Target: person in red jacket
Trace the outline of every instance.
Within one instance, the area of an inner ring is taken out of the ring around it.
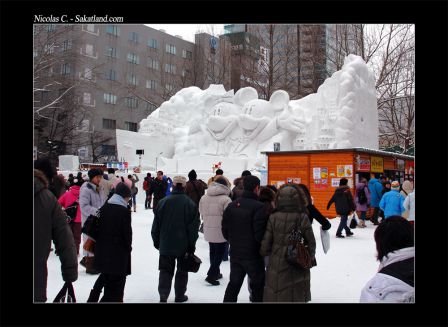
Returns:
[[[68,191],[63,194],[58,200],[59,204],[65,209],[70,206],[72,206],[76,201],[78,204],[78,206],[75,218],[69,225],[73,234],[76,246],[77,253],[79,256],[79,248],[81,241],[81,213],[79,203],[79,194],[81,185],[84,183],[81,173],[78,173],[77,177],[73,180],[73,184]]]

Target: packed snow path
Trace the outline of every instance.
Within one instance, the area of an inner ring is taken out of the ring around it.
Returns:
[[[373,236],[376,227],[368,220],[366,229],[356,228],[352,237],[341,239],[335,237],[337,227],[339,223],[339,217],[331,220],[332,226],[330,230],[331,240],[330,250],[324,255],[320,238],[320,225],[314,220],[313,229],[316,240],[316,254],[317,266],[311,269],[311,291],[312,303],[320,303],[325,302],[336,303],[359,302],[360,293],[365,284],[376,272],[379,264],[375,258],[376,251]],[[137,198],[137,212],[132,214],[133,239],[132,264],[132,274],[127,277],[124,295],[124,302],[133,303],[159,303],[158,284],[158,265],[159,253],[153,246],[151,235],[151,230],[153,219],[152,209],[144,210],[144,192],[139,191]],[[203,262],[198,273],[189,273],[189,278],[186,295],[190,298],[187,303],[221,303],[229,280],[230,266],[230,261],[222,262],[220,269],[223,276],[219,286],[212,286],[204,280],[209,267],[209,246],[200,232],[196,245],[196,254],[201,258]],[[51,251],[48,261],[48,271],[47,302],[52,302],[63,285],[59,258]],[[79,265],[79,273],[78,280],[73,283],[77,302],[86,302],[93,285],[98,276],[86,274],[85,268]],[[246,279],[238,296],[238,303],[250,303]],[[168,302],[174,303],[174,278]],[[81,253],[78,262],[82,258]]]

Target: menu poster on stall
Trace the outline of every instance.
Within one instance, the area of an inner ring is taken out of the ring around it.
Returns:
[[[316,167],[314,168],[313,169],[313,179],[320,179],[321,177],[321,168],[317,167]]]
[[[344,168],[344,177],[352,177],[353,171],[353,166],[351,165],[345,165]]]
[[[331,181],[331,186],[334,187],[339,187],[339,184],[340,178],[332,178]]]
[[[328,168],[324,167],[326,168],[321,168],[321,178],[324,179],[328,178]]]
[[[383,172],[383,158],[379,157],[376,157],[372,156],[371,159],[371,172],[376,173],[374,172],[381,173]]]
[[[301,178],[294,178],[293,182],[296,184],[301,184]]]
[[[343,165],[337,165],[337,177],[345,177],[345,166]]]
[[[315,179],[314,182],[314,188],[317,189],[326,189],[328,186],[328,180],[326,179]]]

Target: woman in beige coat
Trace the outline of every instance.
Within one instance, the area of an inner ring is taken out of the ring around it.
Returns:
[[[413,185],[409,180],[405,180],[402,185],[400,193],[406,198],[410,195],[409,194],[413,192]],[[409,211],[407,209],[406,211],[402,213],[402,217],[408,219],[409,215]]]
[[[260,254],[264,256],[269,256],[269,264],[267,270],[266,282],[264,291],[263,302],[307,302],[311,300],[310,285],[310,270],[303,270],[292,266],[286,261],[285,256],[287,250],[289,234],[297,222],[309,248],[312,259],[314,260],[316,243],[310,221],[307,215],[306,206],[306,198],[302,190],[293,184],[285,184],[279,190],[276,197],[276,212],[270,215],[268,222],[266,231],[261,245]]]
[[[223,236],[222,231],[222,225],[223,213],[225,209],[231,201],[229,196],[231,192],[224,178],[219,178],[210,184],[205,195],[200,199],[199,206],[199,211],[202,217],[203,221],[204,239],[209,242],[210,252],[210,267],[207,273],[207,277],[205,280],[212,285],[220,285],[218,279],[222,278],[222,274],[220,272],[220,265],[223,259],[226,244],[226,240]]]

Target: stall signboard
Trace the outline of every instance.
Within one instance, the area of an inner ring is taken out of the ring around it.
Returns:
[[[314,189],[326,189],[328,186],[328,179],[314,179]]]
[[[381,173],[384,171],[383,168],[383,158],[379,157],[377,157],[371,156],[371,172],[376,173]]]
[[[322,168],[321,169],[321,178],[323,179],[327,179],[328,177],[328,168],[326,167]]]
[[[345,165],[344,168],[344,177],[352,177],[353,173],[353,165]]]
[[[405,169],[405,164],[404,160],[400,159],[397,159],[396,163],[397,167],[397,170],[402,171],[406,170]]]
[[[357,171],[361,171],[370,172],[371,165],[369,157],[360,157],[358,161],[357,162]]]
[[[332,178],[331,181],[331,186],[334,187],[339,187],[339,184],[340,178]]]
[[[395,160],[392,158],[384,158],[383,161],[383,166],[384,170],[395,170]]]
[[[316,167],[314,168],[313,169],[313,179],[320,179],[321,177],[321,168],[317,167]]]
[[[337,165],[337,177],[344,177],[345,175],[345,166],[343,165]]]

